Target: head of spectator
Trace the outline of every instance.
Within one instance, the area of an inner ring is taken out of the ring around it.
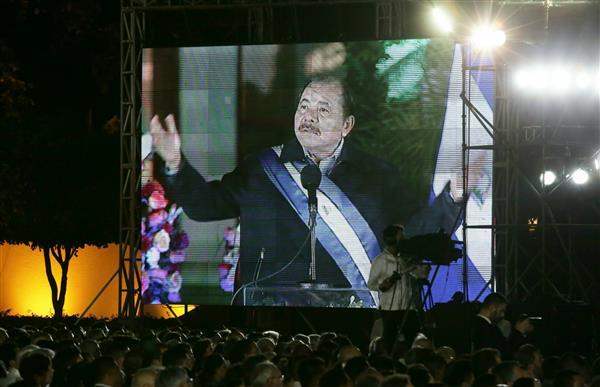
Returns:
[[[10,342],[6,342],[0,346],[0,360],[4,363],[5,367],[9,373],[13,370],[17,370],[17,346]]]
[[[112,357],[105,356],[98,358],[91,364],[92,371],[93,384],[101,384],[113,387],[119,387],[123,385],[123,378],[120,367]]]
[[[530,377],[522,377],[518,379],[513,383],[513,387],[536,387],[536,383],[537,384],[535,379]]]
[[[84,360],[89,363],[93,362],[97,358],[101,356],[100,346],[96,340],[87,339],[82,341],[80,345],[80,349]]]
[[[143,350],[141,347],[137,347],[126,353],[123,365],[123,370],[129,379],[133,374],[144,366],[144,357],[145,355]]]
[[[453,361],[456,357],[456,353],[453,348],[452,348],[448,346],[443,346],[438,348],[435,352],[435,353],[440,355],[445,359],[446,363],[447,364],[448,364]]]
[[[52,382],[54,371],[51,359],[47,356],[41,353],[30,353],[21,359],[19,366],[19,372],[22,379],[27,385],[36,386],[44,386],[48,385]]]
[[[158,387],[192,387],[192,381],[189,377],[186,370],[182,368],[178,367],[168,367],[161,371],[156,379],[155,386]]]
[[[433,379],[427,368],[422,364],[414,364],[408,367],[407,373],[410,377],[413,386],[418,387],[426,387],[428,384],[433,382]]]
[[[411,349],[406,353],[405,358],[406,365],[417,364],[422,364],[428,358],[434,354],[433,350],[429,348],[416,347]]]
[[[320,377],[324,373],[326,369],[325,362],[321,359],[317,357],[311,357],[300,360],[296,371],[297,379],[301,386],[305,387],[318,387]]]
[[[251,387],[279,387],[283,386],[283,376],[281,372],[277,366],[269,361],[264,362],[260,363],[255,367],[251,380]]]
[[[555,377],[553,381],[553,387],[585,387],[585,379],[582,375],[575,371],[569,369],[565,369],[558,372]]]
[[[264,354],[274,352],[275,350],[276,345],[274,341],[269,337],[263,337],[259,339],[258,339],[256,343],[257,346],[260,353]]]
[[[507,306],[508,305],[505,297],[498,293],[490,293],[484,300],[482,304],[480,309],[479,314],[489,319],[492,323],[496,323],[503,319],[504,319]]]
[[[474,382],[472,386],[473,387],[496,387],[499,383],[500,385],[499,379],[497,376],[491,373],[486,373],[477,377]]]
[[[228,363],[226,359],[222,355],[214,353],[206,358],[202,369],[198,377],[201,382],[205,384],[213,383],[215,384],[221,382],[225,377],[227,371]]]
[[[474,381],[474,376],[472,368],[471,362],[467,360],[458,360],[453,362],[448,365],[444,379],[444,383],[451,387],[463,387],[470,386]]]
[[[131,382],[131,387],[155,387],[156,380],[159,373],[154,369],[150,368],[144,368],[138,370],[133,374]]]
[[[374,367],[379,373],[385,377],[393,374],[396,372],[394,360],[388,356],[371,356],[369,362],[373,368]]]
[[[4,344],[10,337],[7,330],[3,328],[0,328],[0,345]]]
[[[526,376],[524,371],[520,367],[518,362],[514,361],[504,361],[497,365],[492,369],[492,373],[496,375],[499,379],[501,384],[505,384],[511,387],[515,381],[520,378]]]
[[[312,350],[314,351],[316,350],[320,340],[320,335],[318,334],[310,334],[309,337],[309,344]]]
[[[189,371],[193,369],[195,360],[191,345],[183,343],[179,343],[174,345],[167,349],[163,355],[163,363],[164,367],[169,368],[174,368],[178,367],[183,368]]]
[[[433,379],[433,383],[443,383],[443,379],[445,374],[446,368],[446,363],[444,358],[440,355],[434,353],[423,361],[423,365],[428,369]]]
[[[343,368],[345,372],[352,380],[356,380],[357,377],[368,369],[369,369],[370,365],[367,360],[364,356],[357,356],[359,357],[354,357],[348,360],[345,364]]]
[[[542,368],[543,381],[546,384],[552,383],[556,375],[560,370],[560,358],[557,356],[550,356],[543,359]]]
[[[319,387],[352,387],[352,381],[348,375],[344,371],[340,366],[336,366],[322,375],[319,382]]]
[[[409,376],[405,374],[395,374],[389,376],[385,378],[381,384],[381,387],[413,387]]]
[[[258,352],[258,348],[255,342],[246,338],[241,340],[237,340],[230,342],[228,351],[227,352],[228,358],[232,364],[235,364],[243,361],[247,358],[256,355]]]
[[[560,357],[560,370],[570,370],[575,372],[582,376],[587,383],[591,378],[590,369],[585,358],[578,354],[571,352],[567,352]]]
[[[382,375],[378,371],[373,368],[369,368],[358,377],[354,382],[354,387],[379,387],[383,379]]]
[[[474,374],[476,378],[480,376],[491,372],[492,369],[501,362],[501,356],[500,351],[494,348],[482,348],[473,353],[471,359]]]
[[[109,341],[105,343],[103,350],[103,354],[113,359],[121,370],[123,368],[125,356],[129,349],[127,345],[123,341],[118,338],[114,338]]]
[[[543,359],[540,351],[534,346],[530,344],[525,344],[520,347],[515,354],[514,357],[521,367],[526,372],[528,377],[534,378],[541,379],[542,375],[542,369]]]
[[[349,360],[353,358],[362,356],[362,354],[359,349],[355,346],[351,344],[349,345],[345,345],[341,347],[340,348],[338,354],[338,362],[344,366]]]

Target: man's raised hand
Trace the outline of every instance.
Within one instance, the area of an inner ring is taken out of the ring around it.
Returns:
[[[176,127],[175,120],[172,114],[169,114],[164,121],[166,129],[163,126],[158,115],[155,115],[150,122],[150,131],[152,138],[152,144],[154,149],[165,162],[166,166],[171,170],[177,171],[180,165],[181,159],[181,139]]]

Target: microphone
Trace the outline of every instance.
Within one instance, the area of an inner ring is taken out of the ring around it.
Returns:
[[[315,205],[316,207],[317,201],[316,190],[319,186],[322,178],[322,174],[320,169],[315,164],[309,164],[301,170],[301,183],[304,188],[308,191],[308,202],[309,206]]]

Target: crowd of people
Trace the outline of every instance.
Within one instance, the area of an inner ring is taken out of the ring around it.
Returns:
[[[96,321],[82,326],[53,321],[47,324],[12,326],[0,329],[0,387],[48,386],[177,387],[189,386],[232,387],[248,386],[333,387],[443,387],[490,387],[503,386],[526,387],[600,387],[600,361],[567,352],[559,356],[544,356],[532,343],[525,343],[507,353],[495,348],[481,348],[466,354],[458,354],[450,347],[437,347],[425,336],[420,333],[409,347],[402,344],[402,334],[391,352],[380,337],[375,337],[367,348],[359,348],[346,336],[334,333],[283,335],[275,331],[259,332],[234,328],[203,332],[181,326],[152,329],[144,324],[134,329],[118,322]]]

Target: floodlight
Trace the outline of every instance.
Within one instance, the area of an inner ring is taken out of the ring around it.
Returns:
[[[575,78],[575,83],[578,89],[584,89],[588,87],[592,81],[591,76],[586,72],[580,72]]]
[[[506,40],[506,36],[504,31],[494,28],[491,26],[487,26],[483,25],[485,26],[480,26],[474,29],[471,36],[471,43],[475,48],[480,49],[490,49],[498,47],[504,44]]]
[[[562,92],[567,90],[571,85],[572,81],[569,72],[563,67],[557,66],[552,69],[551,74],[551,80],[552,90],[558,92]]]
[[[521,69],[522,70],[518,70],[515,74],[515,82],[517,86],[518,87],[522,89],[526,89],[531,86],[532,75],[530,71],[529,70]]]
[[[453,24],[452,20],[446,11],[438,7],[434,7],[432,10],[432,17],[434,22],[436,26],[441,32],[445,33],[449,33],[453,31]]]
[[[543,186],[548,186],[553,184],[556,180],[556,175],[553,171],[547,170],[540,175],[540,182],[541,182]]]
[[[589,175],[588,172],[581,168],[579,168],[572,172],[571,177],[572,180],[574,184],[581,185],[587,183],[589,179]]]

